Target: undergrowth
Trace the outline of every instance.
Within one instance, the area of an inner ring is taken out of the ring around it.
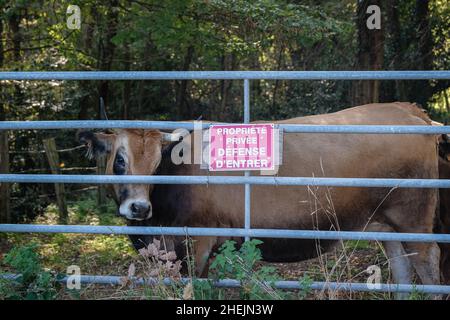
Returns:
[[[163,239],[146,248],[147,252],[135,252],[127,236],[116,235],[62,234],[11,234],[3,234],[0,243],[0,268],[2,273],[23,273],[25,277],[11,281],[0,280],[0,299],[184,299],[393,299],[392,295],[379,293],[334,292],[330,290],[321,291],[311,290],[310,286],[312,277],[315,281],[364,282],[367,278],[366,268],[370,265],[378,265],[382,270],[382,282],[389,282],[390,276],[387,260],[377,244],[365,241],[347,241],[319,258],[299,263],[269,263],[261,261],[260,240],[252,240],[239,246],[233,241],[225,242],[214,257],[209,269],[208,282],[195,277],[195,262],[189,253],[186,258],[178,257],[167,248]],[[96,205],[95,192],[68,204],[69,214],[69,224],[104,225],[124,225],[125,221],[115,214],[114,204],[99,209]],[[66,274],[69,265],[79,265],[82,274],[115,275],[124,275],[124,283],[118,287],[95,285],[82,285],[81,290],[69,291],[55,281],[57,274]],[[58,212],[56,205],[50,205],[43,216],[28,222],[40,224],[57,224]],[[136,285],[125,278],[149,278],[151,274],[155,278],[170,280],[168,285]],[[272,283],[282,279],[298,281],[302,290],[276,290]],[[240,280],[243,287],[228,289],[214,286],[214,282],[230,278]],[[424,297],[418,293],[411,295],[411,299],[420,299]],[[187,239],[188,252],[192,252],[192,241]],[[181,263],[186,267],[182,279]]]
[[[47,300],[56,299],[59,287],[56,275],[43,269],[40,258],[36,251],[37,244],[33,243],[24,246],[14,247],[10,252],[6,254],[3,260],[3,264],[7,267],[10,272],[19,276],[8,279],[0,277],[0,299],[29,300]],[[8,273],[0,269],[0,274],[5,275]]]

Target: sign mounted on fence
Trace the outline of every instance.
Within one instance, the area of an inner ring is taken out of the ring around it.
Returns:
[[[278,153],[276,146],[277,141],[275,135],[276,130],[274,124],[235,124],[231,125],[211,125],[209,132],[209,171],[231,171],[254,170],[274,170],[277,164],[276,157]]]

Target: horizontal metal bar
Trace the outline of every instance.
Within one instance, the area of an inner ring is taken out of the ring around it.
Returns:
[[[367,292],[385,292],[398,293],[419,292],[431,294],[450,294],[450,286],[446,285],[421,285],[399,284],[391,284],[381,283],[375,286],[364,283],[349,283],[327,282],[313,282],[307,285],[303,284],[298,281],[285,281],[263,282],[265,286],[281,289],[300,290],[300,289],[319,290]],[[80,275],[80,284],[87,284],[114,285],[123,285],[125,277],[117,276],[87,275]],[[134,278],[127,279],[135,285],[144,285],[153,286],[159,284],[170,285],[176,282],[172,279],[166,278],[161,279],[157,278]],[[215,287],[228,288],[240,288],[241,282],[235,279],[224,279],[216,281],[205,278],[194,279],[201,282],[210,281]],[[21,276],[17,274],[2,274],[0,277],[4,279],[15,280]],[[73,276],[65,276],[57,280],[62,283],[67,283],[68,280],[73,282]],[[193,279],[184,277],[179,280],[179,283],[184,284],[191,283]]]
[[[107,128],[160,129],[173,130],[181,128],[189,130],[194,130],[194,122],[156,121],[111,120],[85,120],[81,121],[75,120],[68,120],[66,121],[4,121],[0,122],[0,130],[23,130],[46,129],[100,129]],[[295,124],[281,124],[277,127],[288,133],[343,133],[350,134],[352,133],[367,134],[450,134],[450,126],[414,126],[366,125],[321,125]],[[212,124],[218,123],[203,122],[201,125],[202,129],[206,129]]]
[[[250,79],[265,79],[269,80],[273,79],[296,80],[371,80],[375,79],[382,80],[391,80],[450,79],[450,71],[440,71],[428,70],[426,71],[76,71],[54,72],[0,72],[0,80],[195,80],[210,80],[233,79],[239,80]]]
[[[400,126],[378,125],[298,125],[285,124],[277,126],[287,133],[324,133],[367,134],[442,134],[450,132],[450,126]]]
[[[189,130],[194,130],[194,122],[157,121],[144,121],[122,120],[85,120],[81,121],[77,120],[66,120],[64,121],[4,121],[0,122],[0,130],[21,130],[28,129],[26,130],[43,129],[101,129],[106,128],[115,129],[119,128],[142,129],[167,129],[174,130],[183,128]],[[208,128],[211,123],[204,122],[201,128]]]
[[[337,178],[315,177],[286,177],[264,176],[188,176],[162,175],[153,175],[148,176],[144,175],[75,175],[63,174],[59,175],[49,174],[0,174],[0,183],[54,183],[93,184],[202,184],[206,185],[211,184],[238,185],[242,184],[261,185],[294,186],[323,186],[346,187],[380,187],[403,188],[450,188],[450,179],[394,179],[372,178]]]
[[[220,228],[182,227],[160,227],[122,226],[98,226],[76,225],[47,225],[25,224],[0,224],[0,232],[35,233],[74,233],[107,234],[164,235],[185,236],[208,236],[231,237],[271,238],[310,239],[347,240],[395,241],[412,242],[429,242],[450,243],[450,234],[405,233],[377,232],[343,231],[299,230],[271,229]]]

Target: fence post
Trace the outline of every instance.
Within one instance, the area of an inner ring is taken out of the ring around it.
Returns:
[[[10,204],[10,183],[0,183],[0,223],[11,223]],[[9,174],[9,156],[8,135],[8,131],[4,130],[0,130],[0,174]]]
[[[244,216],[245,214],[244,222],[244,226],[247,230],[251,228],[251,188],[250,184],[245,184],[244,206]],[[250,86],[249,79],[244,79],[244,123],[248,124],[250,121]],[[250,171],[245,171],[245,177],[250,177]],[[251,237],[246,236],[244,241],[248,241]]]
[[[59,163],[59,156],[57,152],[55,140],[53,137],[49,139],[44,139],[43,143],[45,151],[52,173],[53,174],[60,174]],[[55,190],[58,208],[59,208],[59,223],[63,224],[67,224],[68,217],[68,213],[65,198],[65,189],[64,184],[59,183],[55,183]]]
[[[105,205],[107,200],[106,199],[106,191],[105,186],[104,184],[100,184],[99,186],[98,184],[98,192],[97,203],[99,207],[101,207]],[[97,157],[97,163],[96,174],[99,175],[104,175],[106,170],[106,157],[103,155],[101,155]]]

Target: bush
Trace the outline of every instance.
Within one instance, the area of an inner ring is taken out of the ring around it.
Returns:
[[[289,299],[294,298],[293,292],[279,290],[274,287],[274,282],[281,280],[275,268],[266,266],[258,267],[258,263],[262,260],[261,250],[257,246],[263,243],[259,240],[253,239],[252,240],[244,242],[240,248],[236,250],[236,242],[232,241],[226,241],[221,247],[218,254],[215,254],[215,258],[210,267],[210,277],[216,280],[231,278],[239,280],[241,284],[239,293],[240,299],[252,300],[265,299]],[[304,298],[309,291],[310,283],[309,279],[302,279],[300,282],[302,288],[296,298]]]
[[[27,300],[48,300],[55,299],[57,294],[56,286],[57,288],[56,276],[47,271],[42,268],[40,257],[36,251],[37,245],[33,243],[25,246],[14,247],[10,252],[6,254],[3,260],[3,264],[9,269],[7,270],[19,275],[14,278],[5,278],[5,272],[0,272],[0,299]]]

